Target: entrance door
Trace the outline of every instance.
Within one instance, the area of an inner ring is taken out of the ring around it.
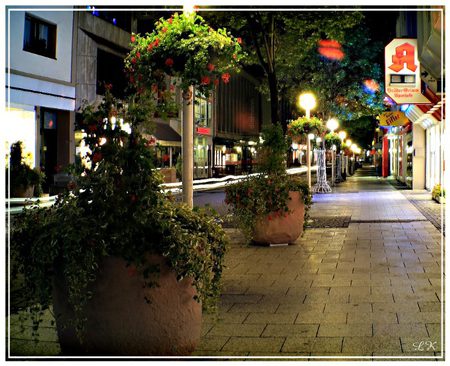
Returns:
[[[50,185],[53,183],[53,176],[57,171],[57,129],[56,112],[50,111],[43,111],[41,119],[42,122],[41,127],[41,168],[45,175],[43,187],[44,192],[48,193]]]

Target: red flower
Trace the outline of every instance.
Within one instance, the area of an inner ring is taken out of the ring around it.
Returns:
[[[172,67],[174,63],[174,60],[171,58],[167,58],[165,61],[165,65],[169,67]]]
[[[272,218],[269,214],[268,219],[270,221],[272,221]]]
[[[136,62],[136,58],[132,58],[131,61],[132,64],[136,64],[137,60]]]
[[[211,73],[215,68],[215,67],[212,63],[208,63],[207,68]]]
[[[228,83],[230,78],[230,74],[228,73],[223,73],[221,77],[224,83]]]
[[[173,20],[173,18],[169,18],[168,21],[169,24],[172,24]]]
[[[142,79],[142,75],[140,74],[138,74],[138,80],[141,81]]]
[[[242,38],[238,37],[237,40],[238,43],[241,44],[242,44]]]
[[[237,55],[235,54],[233,54],[232,58],[233,56],[233,60],[234,58],[236,61]]]
[[[158,86],[156,84],[152,84],[151,89],[152,87],[152,92],[156,93],[157,91],[158,93]]]
[[[137,92],[139,93],[137,94],[142,94],[144,92],[144,88],[142,87],[140,87]]]
[[[219,83],[219,79],[214,79],[213,83],[214,81],[214,85],[216,85],[216,87]]]
[[[174,92],[175,91],[175,87],[172,83],[170,86],[171,87],[169,87],[171,92]]]
[[[130,80],[129,78],[130,82],[130,83],[134,84],[135,82],[135,80],[133,76],[130,76]]]
[[[88,128],[89,132],[91,132],[91,133],[96,131],[97,129],[97,125],[89,125]]]
[[[103,158],[101,153],[100,152],[96,152],[96,154],[95,152],[92,158],[92,161],[95,163],[99,162]]]
[[[162,32],[165,33],[166,33],[168,29],[166,28],[168,27],[164,27],[163,29],[162,27]]]
[[[147,48],[147,52],[148,50],[149,52],[152,51],[153,45],[153,43],[150,43]]]
[[[135,36],[133,34],[131,37],[131,43],[134,43],[136,40]]]
[[[112,89],[112,85],[110,82],[109,84],[105,84],[105,89],[107,90],[111,90]]]
[[[156,47],[159,45],[159,40],[157,37],[153,43],[153,46]]]
[[[137,58],[139,59],[141,55],[140,56],[140,52],[137,52],[136,55]]]
[[[209,85],[211,80],[210,81],[210,77],[206,76],[202,76],[201,79],[201,85]]]

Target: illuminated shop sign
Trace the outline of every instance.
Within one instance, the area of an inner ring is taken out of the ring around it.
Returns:
[[[197,127],[196,130],[197,133],[200,134],[205,135],[209,135],[211,134],[211,130],[210,128],[202,127]]]
[[[391,112],[382,112],[379,118],[379,122],[380,126],[402,126],[409,121],[404,112],[398,111],[395,111]]]
[[[393,39],[385,48],[385,83],[387,95],[391,98],[398,104],[429,104],[430,102],[421,92],[420,64],[418,60],[417,39]]]

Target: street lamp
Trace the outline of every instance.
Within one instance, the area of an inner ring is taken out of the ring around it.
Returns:
[[[299,104],[301,108],[305,110],[306,118],[310,119],[310,111],[316,107],[316,101],[315,96],[311,93],[302,93],[299,97]],[[307,174],[308,186],[310,190],[311,188],[311,162],[310,149],[311,151],[310,142],[310,134],[307,139]]]
[[[331,169],[332,167],[331,178],[331,185],[334,186],[335,184],[335,161],[336,147],[334,144],[332,149],[331,152],[332,158],[332,162]],[[327,121],[327,122],[326,126],[328,130],[330,130],[333,135],[334,131],[339,127],[339,123],[337,119],[333,118],[332,118]],[[340,131],[343,132],[345,131]]]
[[[349,148],[351,148],[352,142],[352,140],[351,139],[347,139],[345,143]]]
[[[338,133],[339,137],[341,140],[343,142],[347,136],[347,135],[346,131],[342,131],[344,130],[341,131]]]

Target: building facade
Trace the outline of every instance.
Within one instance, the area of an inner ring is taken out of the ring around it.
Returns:
[[[397,21],[397,38],[417,38],[417,52],[420,65],[421,93],[429,102],[415,104],[413,100],[397,105],[393,104],[392,109],[404,112],[409,121],[402,126],[391,128],[387,131],[384,137],[387,141],[386,148],[383,152],[389,168],[383,175],[392,175],[412,188],[432,190],[436,184],[444,184],[444,149],[443,138],[445,127],[445,95],[442,89],[442,82],[444,75],[444,68],[442,51],[443,47],[444,12],[442,7],[421,7],[422,10],[401,12]]]
[[[75,118],[75,76],[73,66],[73,11],[69,8],[65,11],[24,10],[15,7],[8,9],[7,40],[6,113],[8,127],[4,129],[7,148],[13,143],[19,140],[23,142],[24,152],[28,157],[29,164],[33,167],[40,167],[46,175],[44,192],[53,184],[53,177],[65,166],[74,161],[75,144],[73,131]]]

